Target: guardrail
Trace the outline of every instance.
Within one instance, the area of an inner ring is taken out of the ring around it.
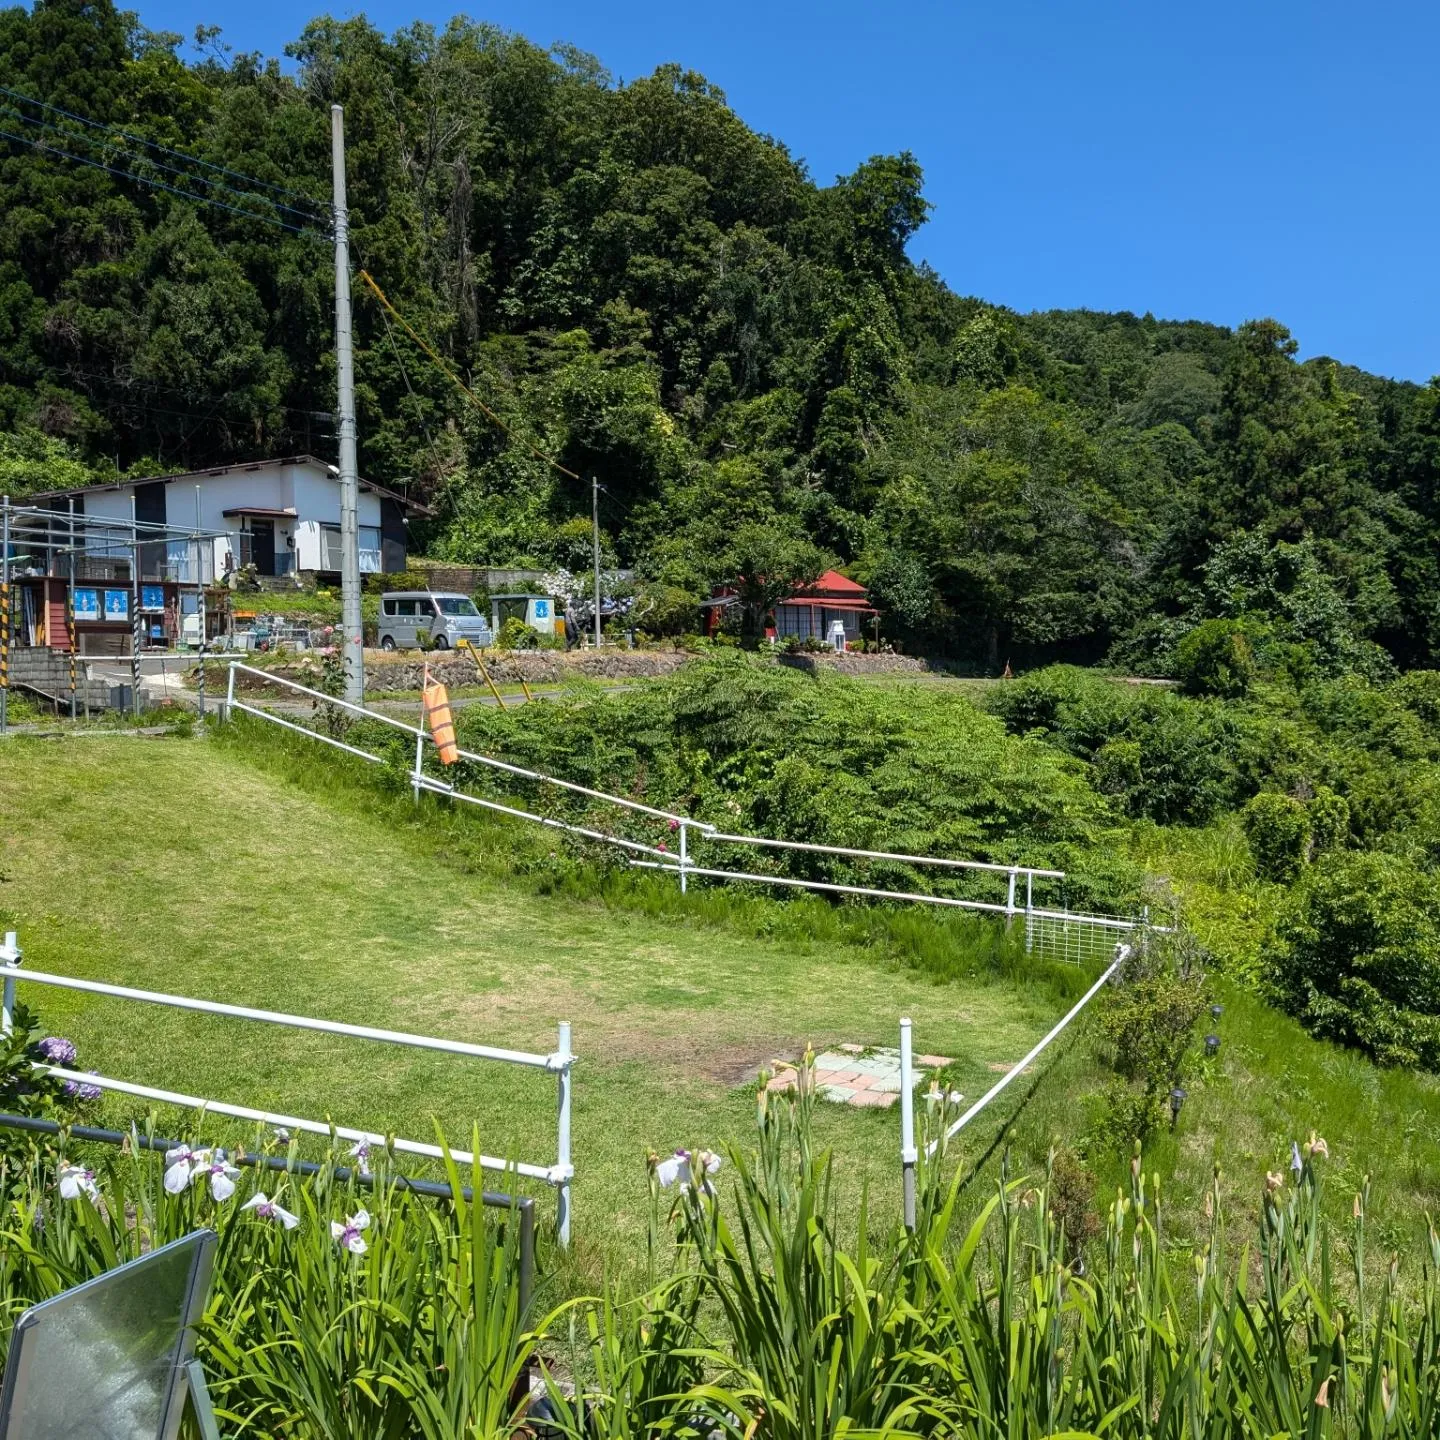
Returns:
[[[1132,946],[1118,942],[1112,961],[1084,994],[1051,1030],[1017,1062],[981,1097],[924,1148],[928,1159],[941,1145],[956,1135],[980,1114],[1062,1034],[1131,955]],[[903,1017],[900,1022],[901,1096],[901,1155],[905,1225],[913,1231],[916,1222],[915,1169],[920,1155],[915,1138],[913,1044],[911,1019]]]
[[[571,1231],[573,1166],[571,1149],[572,1077],[571,1027],[567,1021],[559,1023],[556,1051],[546,1054],[502,1048],[192,998],[23,968],[17,933],[8,931],[0,948],[0,975],[3,979],[3,998],[0,1002],[0,1030],[10,1033],[17,985],[21,981],[172,1008],[544,1070],[557,1077],[558,1107],[555,1162],[547,1165],[516,1161],[454,1149],[448,1152],[456,1162],[545,1181],[557,1194],[557,1235],[562,1246],[568,1246]],[[389,1140],[378,1132],[210,1099],[88,1072],[84,1080],[104,1090],[293,1130],[390,1148],[396,1152],[443,1160],[446,1152],[435,1144],[398,1137]],[[37,1063],[38,1071],[73,1078],[75,1071]]]
[[[235,697],[236,673],[247,674],[362,719],[372,721],[413,738],[415,748],[408,776],[416,800],[424,791],[626,850],[632,867],[674,873],[683,894],[694,877],[950,907],[1013,918],[1025,916],[1028,947],[1035,919],[1064,921],[1070,925],[1133,928],[1137,922],[1081,915],[1034,905],[1035,880],[1063,880],[1066,872],[1045,868],[802,842],[727,833],[712,824],[461,748],[460,758],[496,771],[586,797],[617,808],[667,822],[677,833],[678,852],[542,815],[470,793],[425,773],[423,764],[428,736],[424,728],[322,692],[285,677],[238,662],[230,664],[223,716],[236,710],[308,737],[372,764],[387,764],[386,758]],[[789,851],[1005,876],[1007,884],[1003,903],[698,865],[691,859],[693,842]]]

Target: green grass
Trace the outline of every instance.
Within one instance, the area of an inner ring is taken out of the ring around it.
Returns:
[[[18,922],[29,966],[216,999],[548,1052],[558,1019],[572,1020],[577,1054],[575,1134],[577,1240],[582,1253],[615,1255],[641,1238],[646,1210],[645,1152],[746,1134],[752,1119],[755,1069],[810,1042],[894,1044],[900,1015],[913,1016],[920,1049],[962,1057],[958,1076],[973,1094],[1045,1029],[1061,1002],[1054,986],[996,979],[981,967],[961,984],[941,984],[876,946],[805,938],[805,926],[781,923],[777,939],[755,933],[804,913],[766,902],[699,895],[684,903],[652,882],[619,885],[619,899],[566,895],[563,871],[516,875],[505,857],[527,854],[534,834],[360,785],[320,753],[196,738],[86,745],[14,742],[0,749],[0,810],[23,818],[0,842],[0,901]],[[432,1115],[456,1138],[478,1122],[486,1149],[537,1161],[553,1152],[554,1083],[541,1074],[34,988],[47,1028],[76,1038],[86,1065],[169,1088],[429,1138]],[[825,1107],[820,1134],[840,1155],[853,1202],[867,1183],[886,1214],[895,1203],[898,1114]],[[109,1100],[110,1114],[130,1113],[130,1102]]]
[[[36,723],[45,719],[53,714],[53,708],[38,701],[27,695],[12,691],[7,698],[7,724],[19,725]]]
[[[1086,981],[1074,968],[1034,969],[984,927],[963,918],[701,889],[682,899],[668,882],[595,867],[526,826],[411,798],[357,763],[240,723],[216,737],[0,745],[0,810],[13,821],[0,837],[0,906],[21,929],[28,964],[180,993],[548,1051],[559,1018],[573,1021],[576,1052],[576,1236],[583,1273],[636,1260],[647,1215],[644,1153],[750,1135],[755,1069],[810,1042],[893,1044],[900,1015],[914,1017],[918,1049],[960,1057],[951,1081],[973,1098],[1047,1029]],[[1145,1167],[1160,1174],[1176,1243],[1202,1232],[1201,1201],[1218,1162],[1232,1214],[1254,1215],[1265,1170],[1284,1169],[1292,1141],[1317,1129],[1332,1149],[1329,1202],[1339,1216],[1366,1173],[1374,1179],[1373,1221],[1398,1245],[1440,1201],[1440,1084],[1428,1075],[1379,1070],[1362,1057],[1316,1041],[1230,980],[1215,976],[1223,1051],[1196,1076],[1176,1132],[1151,1137]],[[478,1124],[487,1150],[544,1160],[553,1146],[553,1084],[537,1074],[34,988],[49,1028],[78,1039],[84,1063],[173,1088],[429,1138],[432,1114],[454,1138]],[[955,1163],[974,1173],[966,1203],[984,1203],[1008,1145],[1009,1169],[1038,1174],[1053,1143],[1086,1150],[1100,1205],[1125,1178],[1129,1158],[1091,1140],[1106,1072],[1083,1029],[965,1133]],[[820,1107],[819,1140],[834,1147],[850,1213],[868,1186],[873,1224],[886,1226],[897,1212],[898,1113]],[[1222,836],[1149,835],[1145,853],[1187,887],[1208,884],[1214,908],[1251,886]],[[130,1102],[109,1100],[107,1114],[123,1119]]]

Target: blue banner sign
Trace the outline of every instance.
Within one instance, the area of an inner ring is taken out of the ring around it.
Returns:
[[[95,620],[99,618],[99,592],[91,588],[77,588],[74,593],[74,615],[77,620]]]
[[[165,598],[164,587],[160,585],[147,585],[142,587],[141,594],[141,609],[145,611],[163,611],[165,607]]]
[[[125,620],[129,618],[129,603],[130,593],[125,590],[105,590],[105,620]]]

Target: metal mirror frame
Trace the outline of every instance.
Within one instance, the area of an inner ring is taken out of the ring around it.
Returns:
[[[204,1228],[137,1259],[69,1289],[24,1311],[14,1326],[0,1396],[0,1440],[29,1440],[20,1420],[29,1391],[31,1363],[48,1319],[93,1296],[98,1289],[133,1283],[136,1271],[172,1262],[177,1252],[192,1251],[180,1312],[176,1316],[169,1380],[154,1440],[177,1440],[187,1393],[191,1396],[194,1413],[206,1440],[219,1440],[202,1370],[193,1355],[194,1329],[207,1305],[217,1234]]]

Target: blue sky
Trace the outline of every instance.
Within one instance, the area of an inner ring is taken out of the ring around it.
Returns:
[[[617,79],[632,79],[671,59],[707,75],[748,123],[783,140],[824,184],[872,154],[912,149],[924,165],[932,218],[911,246],[957,290],[1023,310],[1081,306],[1225,323],[1271,314],[1291,327],[1306,355],[1325,354],[1389,375],[1421,381],[1440,371],[1440,133],[1436,112],[1440,5],[1405,0],[1367,6],[1320,0],[1210,0],[1203,4],[1044,3],[1034,0],[790,3],[605,3],[601,0],[496,0],[469,12],[546,44],[565,39],[597,55]],[[219,24],[234,47],[278,53],[312,10],[276,0],[140,0],[142,22],[188,35],[200,21]],[[387,32],[419,17],[441,25],[454,10],[438,0],[379,0],[335,13],[361,13]]]

